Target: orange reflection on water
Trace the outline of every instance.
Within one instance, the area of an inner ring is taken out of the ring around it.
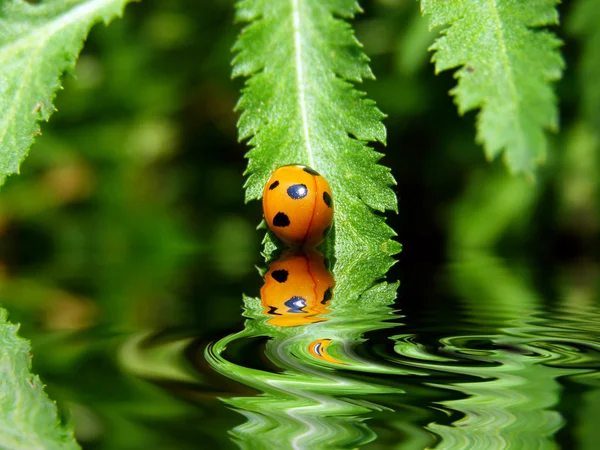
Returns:
[[[309,344],[308,350],[310,354],[314,357],[324,361],[337,364],[345,364],[345,363],[333,357],[327,352],[327,348],[332,342],[332,340],[326,338],[324,339],[319,339]]]
[[[267,322],[272,325],[279,326],[295,326],[323,321],[328,319],[320,316],[329,312],[327,306],[332,297],[332,293],[335,282],[333,276],[326,268],[323,255],[315,250],[300,252],[284,252],[279,259],[271,263],[260,292],[262,305],[264,306],[264,314],[271,316]]]

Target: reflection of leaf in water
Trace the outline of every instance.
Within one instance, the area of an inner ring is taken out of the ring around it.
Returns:
[[[262,394],[255,397],[240,397],[223,400],[247,418],[247,422],[231,430],[233,437],[242,448],[276,448],[283,443],[299,448],[354,448],[376,439],[376,435],[364,422],[368,413],[390,409],[369,401],[369,396],[381,394],[403,394],[401,387],[387,385],[373,377],[378,373],[401,373],[400,369],[393,371],[379,362],[375,363],[356,354],[353,349],[364,341],[363,335],[369,331],[396,326],[385,321],[394,318],[389,307],[395,299],[397,284],[381,283],[364,293],[358,300],[351,301],[334,294],[326,321],[291,327],[278,327],[268,323],[269,318],[258,298],[245,298],[247,320],[243,331],[221,339],[207,349],[206,357],[213,369],[230,378],[259,390]],[[260,336],[270,337],[263,353],[280,371],[271,372],[241,366],[226,359],[225,352],[228,346],[239,340],[247,341]],[[314,347],[317,342],[327,342],[327,358],[315,357]],[[359,373],[364,377],[350,376]]]
[[[420,355],[410,355],[420,360],[414,366],[464,375],[466,380],[438,386],[464,394],[466,397],[439,403],[450,413],[460,413],[462,417],[449,425],[437,422],[431,423],[426,427],[441,438],[443,447],[451,449],[474,448],[503,448],[507,445],[521,449],[557,449],[555,434],[564,424],[564,419],[558,408],[564,386],[559,378],[587,372],[591,359],[580,354],[579,345],[590,346],[594,345],[585,334],[578,334],[575,327],[567,333],[569,319],[550,315],[547,311],[542,315],[542,302],[535,291],[514,267],[509,268],[499,259],[485,253],[470,253],[452,266],[452,280],[466,307],[466,312],[476,331],[467,336],[450,336],[440,339],[439,350],[452,357],[441,362],[435,362],[424,348]],[[476,381],[468,380],[474,376],[479,377]]]
[[[70,427],[60,424],[56,406],[45,394],[42,383],[38,377],[30,372],[31,367],[30,348],[27,341],[17,336],[16,332],[18,327],[8,322],[6,311],[0,307],[0,425],[0,447],[13,450],[37,448],[52,449],[64,449],[79,448],[73,437],[73,432]]]

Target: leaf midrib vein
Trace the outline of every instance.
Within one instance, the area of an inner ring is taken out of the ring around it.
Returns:
[[[301,23],[301,16],[299,6],[299,0],[291,0],[293,24],[293,41],[295,65],[298,99],[298,103],[300,110],[302,130],[309,165],[314,168],[315,166],[313,151],[312,147],[309,127],[304,74],[303,49],[303,41],[301,33],[302,24]]]
[[[503,23],[498,10],[498,0],[491,0],[493,15],[493,19],[496,23],[497,29],[498,30],[496,34],[499,42],[499,53],[500,57],[503,62],[506,69],[508,85],[511,96],[513,100],[512,104],[516,106],[513,107],[516,117],[520,116],[519,96],[518,96],[515,78],[506,45],[505,33],[503,29]],[[522,133],[521,127],[517,125],[519,129],[519,141]],[[516,124],[520,124],[520,120],[516,120]]]

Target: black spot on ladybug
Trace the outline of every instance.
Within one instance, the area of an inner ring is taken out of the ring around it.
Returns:
[[[326,205],[330,208],[332,207],[332,199],[329,193],[325,191],[324,193],[323,191],[323,199]]]
[[[305,308],[307,304],[307,302],[304,298],[297,296],[293,296],[283,304],[289,308],[288,312],[291,313],[304,313],[303,308]]]
[[[287,193],[292,199],[296,200],[304,198],[308,194],[308,190],[306,185],[302,184],[295,184],[287,188]]]
[[[269,186],[269,190],[273,190],[274,189],[279,185],[279,181],[275,181]]]
[[[274,216],[273,221],[273,225],[276,227],[286,227],[290,225],[290,221],[288,216],[284,213],[283,212],[279,212]]]
[[[277,310],[277,308],[273,306],[268,307],[270,308],[268,312],[267,313],[271,315],[283,315],[281,314],[276,312]]]
[[[316,176],[320,176],[320,174],[312,168],[305,166],[304,165],[303,170],[306,172],[312,175]]]
[[[331,228],[331,226],[327,226],[323,232],[323,237],[325,237],[329,232]]]
[[[273,271],[271,275],[277,282],[282,283],[286,282],[288,277],[288,271],[283,269],[279,270],[277,270]]]
[[[322,302],[321,300],[321,304],[327,304],[325,303],[332,299],[332,288],[330,287],[324,292],[324,296]]]

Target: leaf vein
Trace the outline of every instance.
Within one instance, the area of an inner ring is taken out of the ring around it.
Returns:
[[[298,103],[300,107],[303,135],[305,142],[305,149],[307,154],[310,167],[315,167],[310,135],[308,120],[304,73],[304,68],[302,50],[303,50],[299,6],[299,0],[291,0],[292,4],[293,24],[294,43],[296,78],[298,88]]]

